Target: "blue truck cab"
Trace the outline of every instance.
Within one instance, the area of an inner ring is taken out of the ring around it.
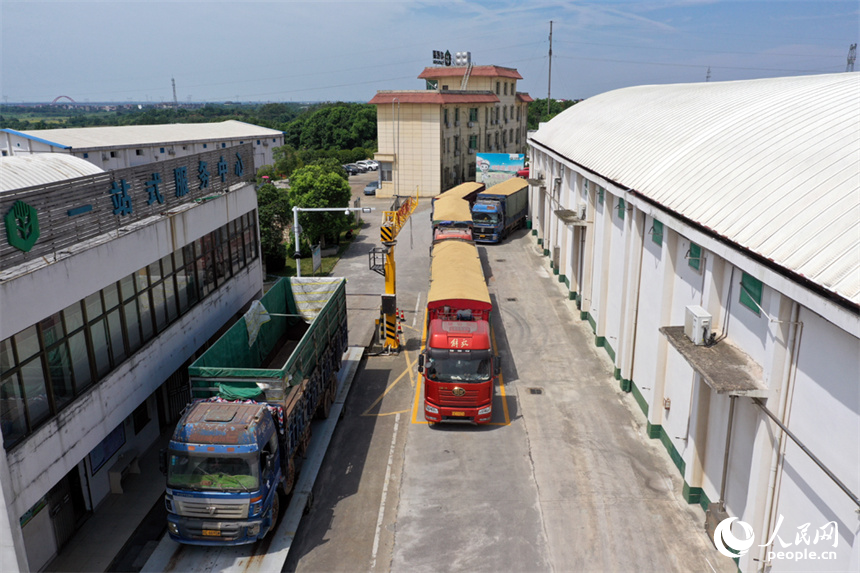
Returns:
[[[237,545],[251,543],[266,536],[276,525],[280,509],[280,493],[286,490],[289,472],[284,467],[285,454],[283,433],[279,432],[277,406],[251,402],[242,403],[214,401],[197,401],[188,408],[176,428],[163,459],[167,476],[165,504],[168,512],[168,532],[171,539],[182,543],[200,545]]]
[[[525,225],[528,208],[528,184],[526,180],[515,177],[493,186],[479,193],[471,208],[471,213],[473,225],[473,239],[477,242],[485,242],[496,243],[501,241],[514,230]]]

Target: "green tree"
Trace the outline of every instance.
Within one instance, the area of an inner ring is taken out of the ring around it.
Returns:
[[[351,195],[350,186],[344,178],[320,165],[309,165],[295,170],[290,180],[290,201],[292,205],[302,208],[345,208],[349,206]],[[352,214],[346,215],[342,212],[299,212],[299,221],[302,231],[300,248],[305,253],[309,245],[318,243],[325,245],[327,237],[335,239],[350,226],[353,219]]]
[[[301,167],[305,164],[295,149],[289,145],[285,145],[273,149],[274,172],[276,176],[283,178],[288,178],[297,168]]]
[[[527,128],[530,130],[538,129],[540,123],[548,121],[563,111],[582,100],[565,100],[559,101],[554,99],[550,101],[549,112],[547,114],[547,98],[537,99],[528,106]]]
[[[285,190],[279,189],[274,185],[270,183],[260,186],[257,191],[258,201],[258,212],[260,225],[261,247],[267,266],[270,270],[279,270],[284,267],[286,250],[283,245],[285,233],[289,226],[292,218],[292,214],[289,195]]]

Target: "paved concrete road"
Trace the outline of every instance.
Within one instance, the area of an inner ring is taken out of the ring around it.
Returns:
[[[595,348],[589,324],[578,319],[532,238],[523,230],[503,244],[479,246],[494,304],[494,334],[503,362],[503,383],[498,386],[492,426],[427,425],[420,410],[421,386],[414,365],[420,339],[428,277],[429,207],[424,203],[398,238],[397,253],[398,304],[405,310],[405,349],[399,356],[369,357],[361,368],[319,477],[313,507],[301,524],[285,570],[308,571],[735,571],[734,563],[716,553],[702,529],[703,511],[682,501],[680,476],[660,443],[644,436],[644,420],[631,396],[620,391],[604,350]],[[383,278],[367,270],[367,249],[378,244],[379,210],[334,272],[349,278],[350,340],[366,337],[366,320],[376,317]],[[362,197],[362,204],[387,208],[391,200]],[[359,177],[372,179],[367,173],[350,179],[363,190]]]

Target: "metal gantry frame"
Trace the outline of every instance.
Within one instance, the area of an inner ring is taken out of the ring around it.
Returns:
[[[383,297],[381,320],[384,330],[384,349],[396,352],[400,351],[400,342],[398,337],[397,326],[398,317],[395,302],[389,305],[389,301],[396,301],[396,266],[394,256],[397,236],[405,223],[417,207],[418,201],[417,197],[407,197],[400,205],[398,196],[391,210],[383,212],[383,219],[380,229],[380,238],[384,249],[371,251],[371,270],[379,271],[374,266],[374,255],[379,256],[379,254],[384,255],[384,266],[383,275],[385,279],[385,293]]]

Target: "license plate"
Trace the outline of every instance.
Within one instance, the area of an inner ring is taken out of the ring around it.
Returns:
[[[450,414],[453,416],[465,416],[465,412],[461,411],[454,411]]]
[[[217,530],[206,529],[202,530],[202,535],[205,536],[220,536],[221,534],[220,530]]]

